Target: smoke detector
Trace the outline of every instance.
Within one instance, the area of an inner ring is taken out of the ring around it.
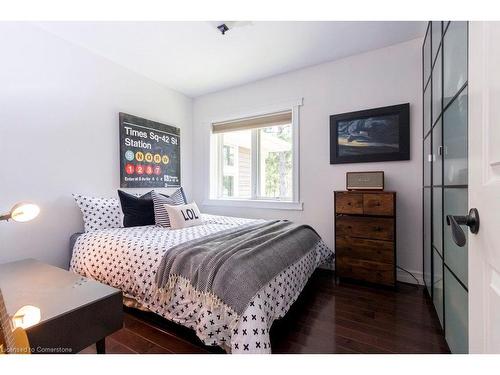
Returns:
[[[217,29],[223,34],[221,35],[225,35],[226,31],[230,30],[229,29],[229,27],[224,23],[223,23],[219,25],[218,24]]]
[[[255,23],[251,21],[211,21],[210,24],[217,28],[222,35],[225,35],[226,32],[236,28],[253,25]]]

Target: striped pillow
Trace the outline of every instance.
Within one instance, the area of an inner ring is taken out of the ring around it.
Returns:
[[[152,190],[152,196],[154,208],[155,224],[164,227],[170,227],[170,221],[168,213],[164,205],[172,205],[187,204],[186,198],[182,187],[181,187],[171,195],[167,197]]]

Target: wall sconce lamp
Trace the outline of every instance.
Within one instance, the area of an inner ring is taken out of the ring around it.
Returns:
[[[32,220],[38,216],[40,209],[38,205],[31,203],[23,202],[15,204],[9,212],[5,214],[0,214],[0,221],[7,221],[11,219],[17,222],[27,222]]]

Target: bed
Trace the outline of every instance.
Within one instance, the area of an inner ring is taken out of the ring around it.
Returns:
[[[70,266],[71,270],[83,276],[91,278],[122,290],[127,305],[151,311],[165,318],[194,330],[201,341],[206,345],[219,346],[229,353],[272,353],[269,334],[272,323],[276,320],[283,317],[298,297],[314,270],[321,265],[333,262],[334,254],[320,239],[300,258],[277,274],[268,282],[250,299],[243,312],[235,320],[234,312],[222,305],[211,303],[188,290],[182,282],[171,285],[171,292],[168,299],[162,298],[159,293],[155,277],[163,257],[170,250],[181,244],[235,228],[257,224],[265,221],[202,214],[203,224],[182,229],[173,230],[155,226],[104,229],[80,234],[74,241]]]

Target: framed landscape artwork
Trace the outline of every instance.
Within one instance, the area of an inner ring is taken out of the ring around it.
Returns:
[[[404,104],[359,111],[330,116],[330,164],[393,161],[410,159],[410,120],[409,103]]]

